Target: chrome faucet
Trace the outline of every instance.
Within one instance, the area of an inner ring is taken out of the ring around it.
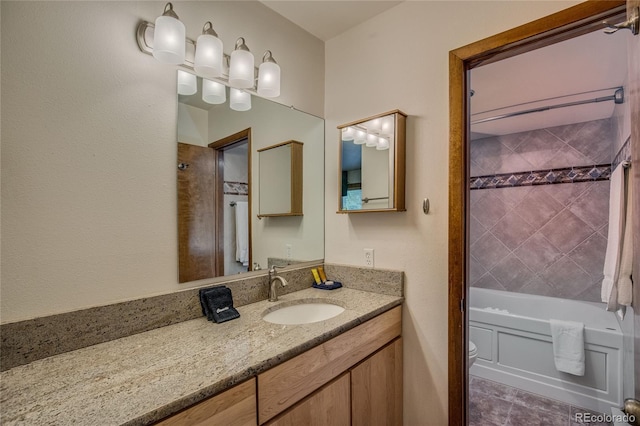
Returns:
[[[278,300],[276,288],[277,282],[279,280],[283,287],[288,285],[287,281],[283,277],[276,275],[276,267],[283,267],[274,265],[270,268],[268,272],[269,280],[269,301],[274,302]]]

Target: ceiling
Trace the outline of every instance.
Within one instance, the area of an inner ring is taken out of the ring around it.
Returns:
[[[321,40],[326,41],[371,18],[397,5],[403,1],[385,1],[355,0],[348,1],[288,0],[260,0],[263,4],[297,25]]]
[[[470,83],[474,93],[471,99],[471,122],[490,117],[563,103],[593,99],[612,95],[617,87],[623,86],[627,75],[626,40],[624,32],[608,35],[599,30],[588,34],[471,70]],[[608,101],[556,109],[472,125],[472,140],[488,136],[509,134],[544,128],[589,121],[611,117],[614,111],[614,101]]]

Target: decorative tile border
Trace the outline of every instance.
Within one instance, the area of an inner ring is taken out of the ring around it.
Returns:
[[[243,182],[224,181],[223,190],[224,194],[231,195],[248,195],[248,184]]]
[[[612,168],[610,164],[600,164],[602,165],[563,168],[500,174],[472,177],[470,179],[470,190],[497,188],[527,186],[568,183],[573,183],[589,181],[609,180]]]

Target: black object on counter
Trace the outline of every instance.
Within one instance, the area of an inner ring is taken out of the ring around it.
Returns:
[[[231,290],[225,286],[217,286],[199,290],[199,296],[203,314],[206,316],[209,321],[215,321],[216,323],[220,323],[234,319],[240,316],[239,312],[233,307],[233,302]]]

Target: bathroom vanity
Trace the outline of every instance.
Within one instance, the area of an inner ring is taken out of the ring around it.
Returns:
[[[195,424],[205,421],[223,421],[227,425],[256,425],[256,417],[259,424],[278,425],[347,425],[354,424],[369,425],[375,423],[374,419],[386,418],[385,424],[402,424],[402,364],[401,307],[396,307],[342,334],[268,370],[245,382],[191,407],[159,423],[161,425],[174,425]]]
[[[320,322],[296,325],[273,324],[263,320],[265,313],[273,309],[274,303],[266,300],[239,307],[241,318],[221,324],[210,323],[203,317],[38,360],[3,372],[0,381],[3,398],[3,423],[57,424],[125,424],[129,425],[164,424],[195,424],[206,419],[214,424],[221,418],[224,425],[349,424],[371,424],[368,418],[388,418],[388,424],[401,424],[402,402],[402,378],[401,297],[344,288],[330,292],[310,288],[281,296],[278,303],[287,304],[320,300],[344,307],[344,313]]]

